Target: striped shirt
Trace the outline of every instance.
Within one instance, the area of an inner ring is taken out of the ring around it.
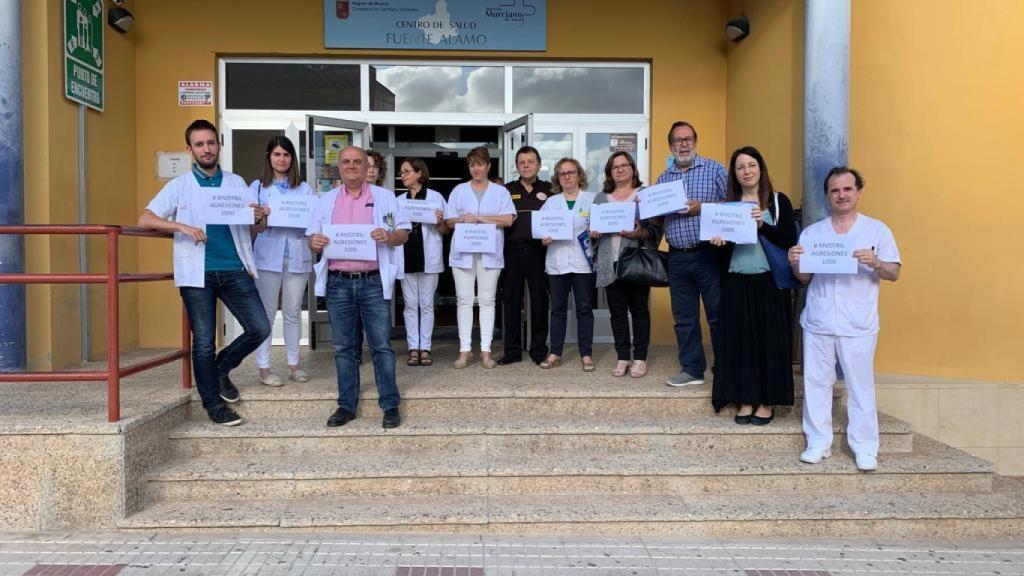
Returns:
[[[703,202],[720,202],[726,198],[727,184],[727,173],[724,167],[716,161],[696,155],[688,171],[681,171],[674,163],[661,174],[657,180],[658,184],[684,179],[688,199]],[[669,245],[674,248],[690,248],[699,244],[700,222],[699,214],[690,216],[674,213],[665,216],[664,232]]]

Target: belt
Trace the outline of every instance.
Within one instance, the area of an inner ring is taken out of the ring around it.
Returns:
[[[336,270],[329,270],[329,275],[336,276],[348,279],[356,279],[367,278],[379,275],[379,270],[373,270],[361,272],[351,272]]]
[[[710,244],[706,242],[702,242],[698,244],[690,247],[678,248],[670,246],[669,248],[670,252],[689,253],[700,251]]]

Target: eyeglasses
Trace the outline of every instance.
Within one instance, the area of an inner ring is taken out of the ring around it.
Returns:
[[[614,171],[629,169],[631,169],[631,165],[629,164],[616,164],[611,167],[611,170]]]
[[[562,178],[579,175],[579,171],[575,170],[570,170],[572,171],[564,171],[557,173],[558,177]]]
[[[670,140],[671,145],[675,146],[684,145],[692,146],[697,140],[693,137],[678,137]]]
[[[404,176],[409,175],[417,173],[417,171],[413,170],[401,170],[399,175]]]

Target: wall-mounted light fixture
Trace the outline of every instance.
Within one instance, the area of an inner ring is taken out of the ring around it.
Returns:
[[[127,9],[123,7],[124,0],[112,0],[113,6],[108,12],[108,25],[120,33],[126,33],[134,26],[134,16]]]
[[[745,16],[740,16],[729,21],[725,28],[725,32],[729,40],[735,43],[737,43],[749,36],[750,30],[750,24],[748,18]]]

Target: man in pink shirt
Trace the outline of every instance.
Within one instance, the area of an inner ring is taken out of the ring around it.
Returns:
[[[406,242],[411,224],[404,216],[393,192],[366,182],[368,163],[365,151],[351,145],[340,152],[338,164],[343,184],[321,198],[307,233],[309,246],[317,254],[330,244],[330,238],[322,233],[325,225],[374,225],[369,235],[376,245],[376,260],[328,259],[325,271],[321,263],[318,267],[318,286],[322,283],[322,275],[326,273],[326,295],[328,315],[331,323],[339,392],[338,407],[326,424],[332,427],[341,426],[355,418],[359,390],[358,341],[359,319],[365,329],[373,359],[375,378],[379,394],[379,405],[384,413],[382,424],[386,428],[398,427],[401,422],[399,409],[400,397],[396,381],[396,360],[390,341],[391,311],[390,302],[397,271],[393,250]]]

